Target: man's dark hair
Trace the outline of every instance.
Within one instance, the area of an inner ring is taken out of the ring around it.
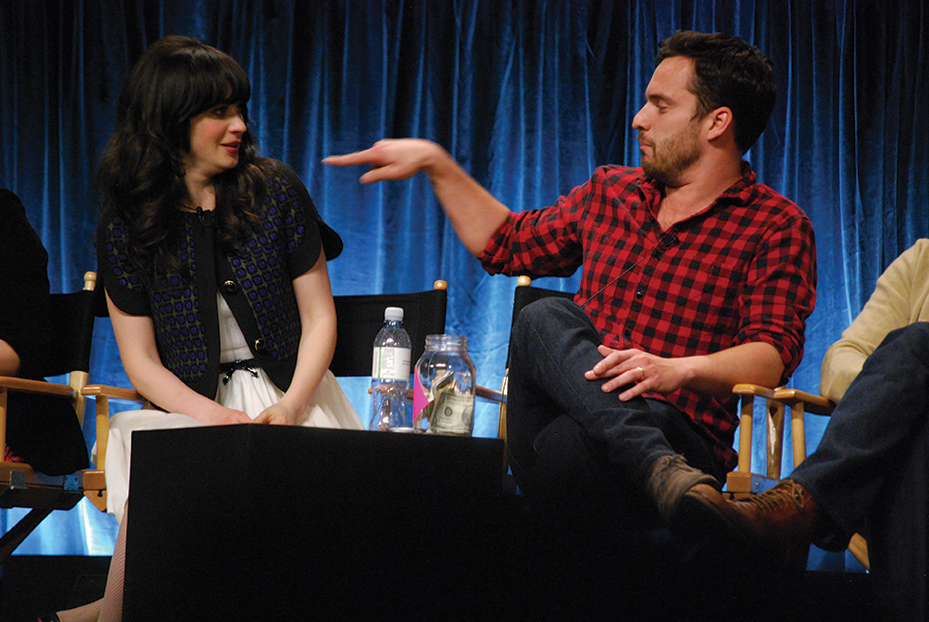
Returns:
[[[698,99],[697,117],[702,117],[718,107],[727,107],[732,110],[736,145],[744,154],[755,142],[767,124],[775,105],[776,95],[773,66],[772,61],[757,48],[738,38],[720,33],[709,34],[690,31],[680,31],[661,42],[656,60],[656,65],[668,58],[680,56],[693,59],[695,70],[690,89]]]

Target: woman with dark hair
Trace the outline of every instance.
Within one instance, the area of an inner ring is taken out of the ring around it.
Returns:
[[[341,238],[321,221],[303,184],[291,170],[278,162],[256,156],[256,143],[248,130],[246,107],[251,88],[243,69],[227,55],[193,38],[170,36],[150,46],[133,69],[120,96],[116,128],[97,176],[104,199],[96,240],[100,273],[122,362],[135,389],[151,402],[145,410],[120,413],[112,418],[107,457],[108,510],[115,513],[121,525],[104,600],[60,614],[60,620],[119,620],[121,615],[130,438],[132,430],[251,422],[341,428],[364,429],[328,367],[334,350],[336,321],[326,262],[341,252]]]

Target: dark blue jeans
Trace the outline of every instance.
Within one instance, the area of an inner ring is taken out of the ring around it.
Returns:
[[[890,610],[888,620],[926,620],[927,562],[927,537],[929,481],[929,323],[921,322],[891,332],[866,361],[862,370],[834,411],[817,450],[800,465],[791,477],[808,489],[840,528],[839,542],[846,542],[853,532],[861,532],[867,538],[875,593]],[[833,540],[816,543],[827,548],[837,543]]]
[[[656,527],[657,513],[653,502],[644,496],[644,484],[649,466],[661,455],[682,454],[692,466],[720,478],[724,475],[708,445],[679,410],[662,400],[638,398],[625,403],[618,400],[618,392],[604,393],[601,388],[604,381],[588,381],[583,374],[603,358],[596,348],[603,342],[594,326],[582,308],[567,299],[545,298],[525,307],[517,319],[511,336],[507,436],[513,474],[530,503],[569,516],[574,520],[624,519],[630,527]]]

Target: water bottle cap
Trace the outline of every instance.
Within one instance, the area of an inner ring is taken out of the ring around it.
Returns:
[[[385,310],[384,317],[385,321],[402,321],[404,316],[404,310],[399,307],[387,307]]]

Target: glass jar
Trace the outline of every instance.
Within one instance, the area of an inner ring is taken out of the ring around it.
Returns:
[[[414,367],[414,431],[463,436],[472,436],[474,422],[475,380],[475,369],[467,351],[467,337],[456,335],[441,334],[426,336],[425,351]]]

